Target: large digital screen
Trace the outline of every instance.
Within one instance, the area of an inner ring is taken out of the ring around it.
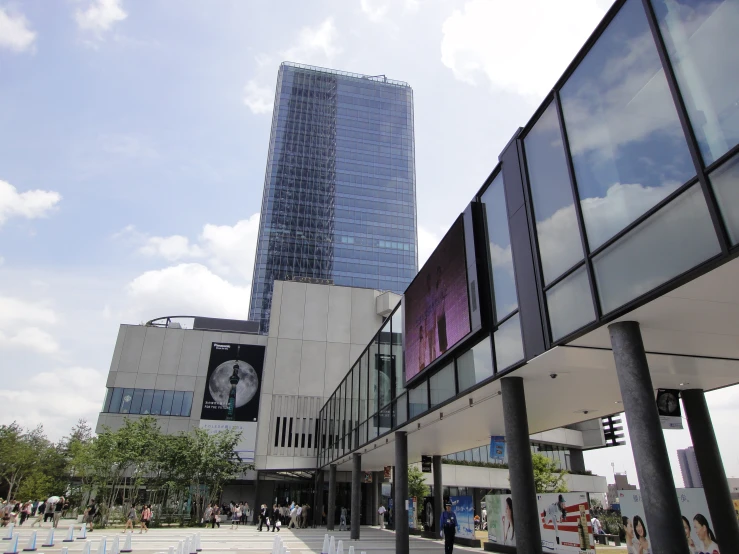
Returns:
[[[405,316],[404,320],[405,340],[405,379],[407,383],[468,334],[471,330],[468,294],[463,219],[459,217],[406,291],[404,301]]]

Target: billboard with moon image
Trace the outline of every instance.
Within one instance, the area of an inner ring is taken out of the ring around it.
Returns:
[[[214,342],[211,346],[211,350],[201,413],[201,419],[205,420],[251,422],[256,422],[258,417],[260,393],[265,347],[256,345],[232,344]]]

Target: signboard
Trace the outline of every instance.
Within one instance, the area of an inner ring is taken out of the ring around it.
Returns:
[[[595,549],[590,522],[590,510],[587,493],[581,492],[571,492],[569,493],[559,493],[537,494],[537,500],[540,519],[543,552],[580,554],[584,552],[590,554],[595,554]]]
[[[407,384],[437,359],[470,333],[471,328],[465,251],[464,228],[462,216],[456,221],[406,290],[404,295],[405,379]]]
[[[711,554],[718,554],[719,550],[714,535],[712,522],[708,509],[703,488],[683,488],[676,490],[679,501],[684,530],[691,546],[691,552]],[[620,501],[622,515],[628,522],[626,526],[626,546],[632,546],[635,550],[641,545],[645,552],[649,551],[650,545],[650,534],[642,502],[641,491],[637,490],[619,490],[618,494]]]
[[[504,436],[490,436],[490,449],[489,453],[490,459],[494,461],[494,463],[504,463],[506,456],[506,445]]]
[[[430,496],[424,499],[424,519],[423,523],[424,527],[424,530],[430,533],[434,533],[436,528],[436,521],[437,515],[434,508],[434,497]],[[441,517],[440,515],[437,517]]]
[[[416,497],[412,497],[406,501],[407,503],[408,517],[408,521],[409,529],[416,529],[416,521],[417,501]]]
[[[372,483],[373,481],[373,477],[372,472],[362,472],[362,482],[365,483]]]
[[[422,460],[421,462],[422,468],[422,472],[425,473],[432,473],[432,470],[433,460],[432,456],[422,456]]]
[[[735,499],[734,498],[733,503],[737,519],[738,521],[739,519],[739,500]]]
[[[201,413],[201,419],[208,420],[256,422],[258,417],[260,392],[265,346],[216,343],[211,344],[211,350]]]
[[[235,449],[243,461],[253,462],[256,440],[260,393],[265,347],[256,345],[245,345],[213,342],[211,348],[199,427],[212,434],[229,429],[234,429],[242,433]]]
[[[658,389],[657,394],[656,401],[661,424],[663,429],[683,429],[681,410],[679,399],[680,390],[666,389]]]
[[[474,505],[472,496],[450,496],[449,500],[452,505],[452,510],[455,514],[457,519],[457,528],[456,537],[475,539],[474,522]]]
[[[392,472],[391,468],[393,467],[391,466],[384,466],[383,471],[383,479],[387,481],[391,479]]]
[[[516,542],[513,513],[512,495],[508,494],[506,495],[485,495],[488,527],[488,538],[490,542],[508,546],[515,546]]]

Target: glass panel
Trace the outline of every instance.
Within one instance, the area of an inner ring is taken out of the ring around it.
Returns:
[[[143,398],[140,413],[145,415],[150,414],[151,410],[151,406],[154,392],[152,389],[147,389],[144,391]]]
[[[360,369],[360,389],[359,393],[360,403],[360,421],[364,421],[367,417],[367,354],[366,352],[361,356],[359,365]]]
[[[358,437],[358,446],[360,446],[366,443],[367,441],[367,422],[365,421],[359,426]]]
[[[518,307],[510,240],[510,236],[502,173],[499,173],[485,192],[481,198],[486,216],[490,255],[490,263],[492,268],[495,309],[498,321]]]
[[[161,414],[166,416],[171,415],[172,402],[173,398],[174,391],[164,391],[164,394],[162,403]]]
[[[402,311],[399,307],[392,316],[392,345],[393,367],[393,372],[395,384],[395,397],[403,394],[404,390],[403,381],[404,383],[403,368],[403,346],[402,323]]]
[[[122,400],[123,392],[123,388],[114,388],[109,408],[109,413],[119,413]]]
[[[471,349],[460,356],[457,360],[457,370],[460,392],[465,390],[493,375],[493,367],[490,337],[485,337]]]
[[[131,403],[130,412],[132,414],[138,414],[140,413],[144,390],[142,389],[135,389]]]
[[[735,0],[652,0],[672,64],[706,165],[712,163],[739,142],[739,37],[739,3]]]
[[[431,402],[431,407],[435,406],[456,395],[454,373],[454,363],[452,362],[430,377],[429,381]]]
[[[374,415],[377,411],[378,407],[377,403],[378,387],[378,343],[374,339],[369,348],[369,365],[370,369],[369,374],[369,390],[368,413],[369,416]]]
[[[183,402],[182,406],[181,415],[185,417],[190,417],[193,397],[193,392],[189,391],[185,391],[183,397]]]
[[[352,426],[353,428],[357,426],[359,422],[359,379],[360,381],[359,372],[359,366],[356,364],[352,370],[352,385],[353,389],[352,398]]]
[[[564,86],[560,93],[588,240],[591,250],[597,247],[691,178],[695,171],[648,24],[641,0],[628,0]]]
[[[404,394],[399,396],[396,402],[396,408],[395,412],[396,416],[396,425],[400,425],[406,422],[408,418],[407,407],[407,396],[408,395]]]
[[[594,258],[594,269],[604,314],[651,290],[668,280],[679,275],[720,252],[720,248],[705,201],[699,186],[695,185],[601,254]]]
[[[369,428],[368,432],[369,432],[368,440],[372,440],[378,436],[378,417],[375,415],[368,420]]]
[[[735,156],[730,160],[722,165],[711,173],[710,178],[721,212],[731,240],[733,244],[739,243],[739,156]]]
[[[546,285],[583,258],[582,244],[578,227],[572,191],[555,103],[551,103],[524,140],[527,166],[534,208],[541,261]]]
[[[546,293],[548,309],[552,338],[555,341],[563,337],[595,319],[595,313],[586,271],[584,266],[567,277]]]
[[[132,403],[134,389],[130,388],[123,389],[122,403],[121,404],[120,413],[130,413],[131,401]]]
[[[388,405],[391,399],[393,372],[390,340],[391,336],[390,329],[390,322],[388,321],[381,330],[379,336],[378,380],[378,405],[383,406]]]
[[[409,407],[410,417],[412,418],[424,412],[428,409],[428,382],[423,382],[422,384],[409,391]]]
[[[171,413],[172,416],[180,416],[181,414],[183,399],[183,391],[175,391],[173,395],[173,399]]]
[[[496,363],[496,370],[498,373],[505,370],[508,367],[523,359],[524,356],[519,313],[509,319],[496,330],[494,334],[494,339]]]
[[[159,390],[155,390],[153,395],[151,413],[153,415],[158,415],[161,413],[161,409],[163,400],[164,391]]]

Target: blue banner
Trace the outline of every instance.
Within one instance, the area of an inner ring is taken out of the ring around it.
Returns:
[[[474,522],[474,508],[472,496],[450,496],[450,502],[452,505],[452,510],[456,516],[457,522],[457,528],[456,535],[459,537],[475,539]]]
[[[504,436],[491,436],[490,445],[490,449],[489,453],[491,460],[495,460],[496,463],[503,463],[505,459],[506,455],[506,445]]]

